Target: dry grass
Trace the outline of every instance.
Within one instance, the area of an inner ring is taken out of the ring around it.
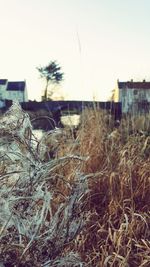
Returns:
[[[88,184],[90,191],[84,205],[88,215],[88,223],[80,235],[79,242],[77,247],[87,265],[100,267],[107,266],[150,266],[150,212],[149,214],[150,201],[150,138],[147,133],[142,135],[138,134],[129,135],[129,128],[121,123],[120,128],[112,130],[112,125],[105,120],[105,116],[101,112],[95,111],[86,111],[83,120],[84,124],[79,132],[79,138],[81,143],[80,148],[80,153],[89,157],[88,161],[84,162],[82,170],[89,175]]]
[[[5,137],[10,143],[12,149],[12,143],[18,144],[14,159],[10,158],[11,151],[3,153],[0,168],[1,201],[0,212],[1,241],[0,246],[0,261],[5,266],[45,266],[49,267],[62,266],[76,267],[80,266],[99,267],[124,267],[129,266],[146,267],[150,266],[150,158],[150,138],[147,131],[138,133],[136,129],[131,133],[129,120],[123,120],[118,128],[114,128],[113,119],[98,110],[85,110],[82,116],[82,121],[75,138],[73,132],[65,129],[57,134],[49,133],[39,141],[37,139],[34,150],[29,141],[29,135],[22,136],[17,125],[12,135],[10,131],[5,130]],[[18,111],[24,118],[25,114]],[[55,152],[51,158],[51,151]]]

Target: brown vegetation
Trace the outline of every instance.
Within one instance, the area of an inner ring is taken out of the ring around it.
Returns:
[[[0,172],[1,193],[0,214],[3,218],[0,222],[0,261],[5,266],[45,266],[49,267],[62,266],[76,267],[80,266],[99,267],[124,267],[129,266],[146,267],[150,266],[150,159],[150,138],[147,132],[143,130],[139,134],[137,129],[130,129],[130,121],[123,120],[117,129],[112,118],[96,109],[83,111],[82,122],[75,138],[70,130],[64,129],[57,134],[48,133],[40,141],[36,140],[36,145],[34,150],[27,141],[28,137],[21,138],[16,127],[16,134],[5,130],[5,135],[10,141],[10,136],[18,147],[21,156],[12,160],[3,155]],[[55,154],[51,158],[49,153],[54,150]],[[14,173],[9,174],[11,166]]]

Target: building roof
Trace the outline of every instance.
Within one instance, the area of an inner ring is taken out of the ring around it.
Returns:
[[[24,91],[25,89],[25,81],[18,81],[16,82],[8,82],[7,89],[9,91]]]
[[[145,81],[139,82],[130,81],[124,82],[119,82],[118,80],[118,88],[121,89],[125,88],[134,89],[150,89],[150,82]]]
[[[7,81],[7,79],[0,79],[0,85],[5,85]]]

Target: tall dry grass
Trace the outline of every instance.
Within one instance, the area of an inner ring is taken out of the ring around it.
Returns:
[[[82,115],[81,122],[75,138],[72,130],[66,128],[61,131],[47,133],[42,139],[38,141],[34,149],[30,145],[29,136],[20,139],[20,135],[16,135],[17,131],[13,136],[9,131],[5,131],[5,138],[18,144],[19,155],[24,155],[24,162],[21,156],[12,160],[3,155],[0,172],[1,194],[1,213],[4,217],[1,221],[0,261],[5,266],[58,266],[121,267],[131,266],[146,267],[150,266],[150,156],[150,138],[147,130],[138,131],[138,129],[133,128],[134,124],[128,118],[121,121],[120,125],[116,129],[114,119],[96,108],[85,110]],[[17,181],[13,182],[12,175],[17,175]],[[11,175],[8,165],[14,167]],[[19,172],[25,172],[23,176]]]
[[[150,200],[150,139],[147,128],[145,129],[143,125],[143,118],[138,118],[130,120],[129,118],[122,120],[119,127],[115,129],[115,122],[107,115],[96,109],[97,110],[86,110],[82,115],[82,123],[78,132],[76,141],[72,148],[74,152],[87,157],[87,161],[81,163],[78,167],[70,165],[69,169],[79,168],[81,172],[88,177],[88,187],[90,191],[85,199],[83,204],[87,222],[85,227],[75,241],[74,245],[84,261],[89,266],[103,267],[104,266],[146,266],[150,266],[150,214],[149,212]],[[141,124],[137,127],[138,122],[142,122],[142,130]]]
[[[87,213],[88,221],[86,226],[78,238],[76,244],[77,250],[81,253],[82,257],[88,266],[95,266],[99,267],[108,266],[146,266],[150,266],[150,215],[149,211],[150,203],[150,137],[147,130],[143,129],[145,131],[142,135],[137,132],[138,128],[134,128],[132,123],[133,134],[130,134],[131,130],[128,126],[129,120],[121,122],[119,127],[115,128],[112,120],[110,121],[106,115],[99,111],[87,110],[83,116],[81,128],[79,131],[78,137],[80,144],[80,154],[88,156],[88,160],[82,164],[82,171],[89,175],[88,181],[89,193],[86,199],[84,208]]]

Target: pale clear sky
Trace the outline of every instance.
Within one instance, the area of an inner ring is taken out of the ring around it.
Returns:
[[[98,100],[104,100],[108,98],[110,92],[114,87],[117,79],[125,81],[131,79],[140,80],[145,79],[150,80],[150,0],[0,0],[0,78],[7,78],[10,80],[19,80],[26,79],[27,83],[29,98],[39,100],[43,84],[41,83],[36,66],[45,65],[52,60],[57,60],[65,74],[65,79],[62,85],[62,90],[68,99],[79,99],[92,100],[94,94]]]

